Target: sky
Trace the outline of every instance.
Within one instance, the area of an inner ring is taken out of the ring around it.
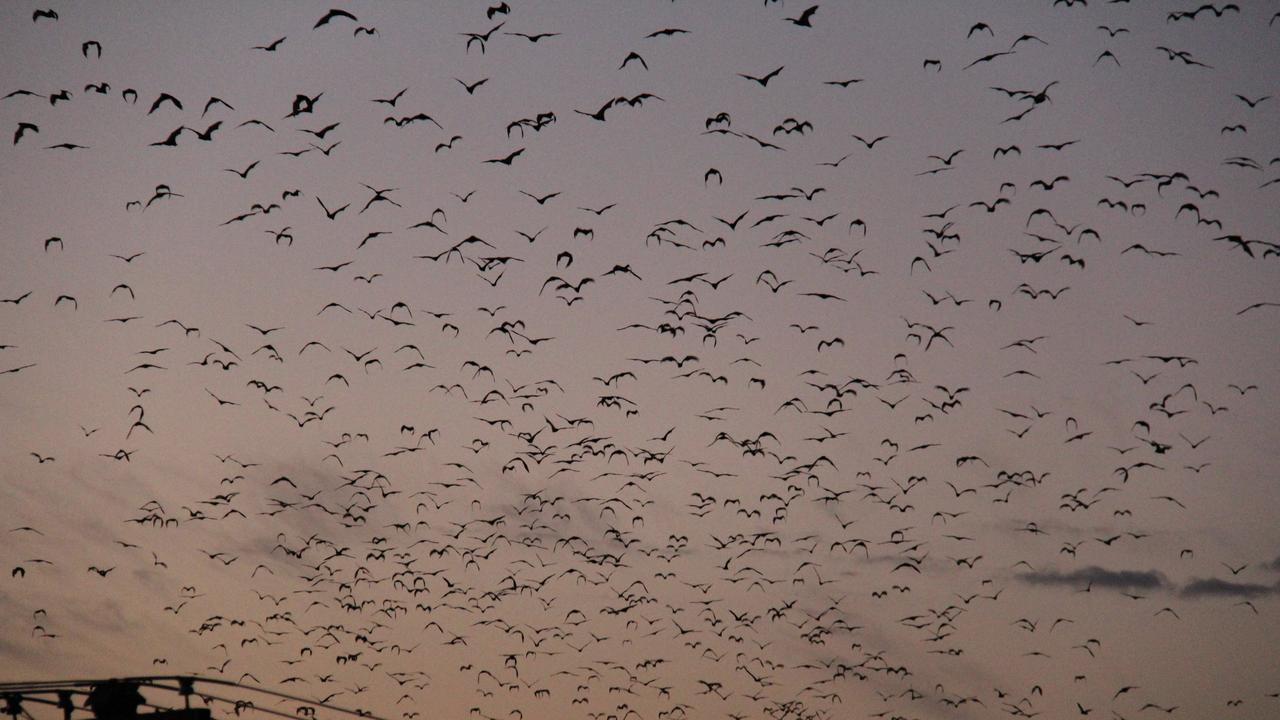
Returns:
[[[792,2],[58,3],[0,7],[0,154],[0,452],[0,681],[199,674],[388,718],[717,718],[1274,717],[1280,710],[1276,613],[1280,611],[1278,272],[1280,12],[1269,2]]]

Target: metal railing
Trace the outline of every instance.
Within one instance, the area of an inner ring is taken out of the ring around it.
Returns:
[[[270,689],[227,680],[193,675],[90,679],[0,683],[0,712],[15,720],[21,718],[34,719],[24,706],[28,703],[62,710],[64,720],[85,720],[87,712],[97,720],[130,720],[150,718],[154,720],[199,720],[210,715],[214,706],[227,706],[237,718],[248,712],[257,712],[291,720],[314,720],[323,714],[345,715],[374,720],[384,719],[364,710],[338,707]],[[170,693],[181,708],[146,699],[139,691],[144,688]],[[253,699],[256,695],[294,704],[291,712],[257,705]],[[230,696],[217,691],[209,691],[208,686],[227,688]],[[192,708],[193,697],[203,704],[204,708]],[[152,713],[140,714],[138,708],[151,709]]]

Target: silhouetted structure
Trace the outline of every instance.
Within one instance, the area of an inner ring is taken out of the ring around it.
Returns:
[[[138,713],[139,707],[146,704],[146,699],[141,693],[137,682],[125,680],[110,680],[98,684],[93,687],[85,701],[85,707],[93,711],[95,720],[211,720],[210,710],[206,708],[186,708],[178,710],[159,710],[149,713]],[[188,683],[181,693],[189,698],[190,689]]]
[[[134,682],[111,680],[93,687],[85,702],[85,706],[92,710],[97,720],[131,720],[138,715],[138,707],[146,701],[139,690],[139,685]]]
[[[87,683],[72,683],[77,689],[50,687],[29,687],[17,692],[4,692],[0,697],[3,701],[3,713],[16,720],[27,715],[23,707],[24,701],[54,706],[62,710],[64,720],[72,720],[74,712],[87,710],[92,712],[95,720],[211,720],[211,711],[207,708],[191,708],[188,702],[194,688],[190,679],[180,679],[177,691],[184,699],[185,709],[158,708],[150,704],[140,691],[141,683],[134,680],[112,679]],[[75,695],[84,695],[83,705],[76,706]],[[153,712],[139,713],[140,707],[155,708]],[[45,695],[56,695],[57,701],[49,700]],[[88,684],[88,690],[79,689]]]
[[[62,711],[63,720],[88,720],[87,714],[92,712],[93,720],[212,720],[211,704],[224,704],[238,716],[247,709],[286,720],[293,720],[297,717],[315,718],[317,709],[367,720],[382,720],[366,711],[334,707],[274,690],[221,679],[195,676],[150,676],[93,680],[86,679],[59,681],[0,682],[0,712],[13,720],[35,720],[24,706],[28,704],[56,708]],[[278,709],[255,706],[253,701],[245,697],[245,693],[266,696],[296,704],[292,714]],[[238,696],[228,697],[217,694],[217,687],[233,688]],[[142,694],[143,689],[162,693],[162,700],[149,699]],[[175,693],[181,700],[182,708],[171,708]],[[197,708],[191,706],[193,696],[206,706]]]

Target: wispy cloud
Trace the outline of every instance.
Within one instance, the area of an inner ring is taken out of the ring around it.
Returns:
[[[1154,589],[1168,586],[1168,582],[1161,573],[1154,571],[1130,570],[1110,570],[1096,566],[1090,566],[1085,568],[1064,573],[1051,570],[1026,573],[1017,576],[1021,581],[1034,585],[1055,586],[1095,586],[1103,588],[1130,589]]]
[[[1280,594],[1280,583],[1273,585],[1266,585],[1254,583],[1240,583],[1214,578],[1194,579],[1185,585],[1180,592],[1181,596],[1189,598],[1212,597],[1237,597],[1252,598],[1275,594]]]

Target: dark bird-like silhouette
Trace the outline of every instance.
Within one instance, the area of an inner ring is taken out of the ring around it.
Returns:
[[[269,52],[276,52],[284,41],[287,39],[283,36],[265,45],[253,46],[251,49]]]
[[[815,5],[804,10],[798,17],[792,18],[783,18],[788,22],[799,27],[812,28],[811,20],[819,8],[819,6]]]
[[[338,9],[331,9],[316,21],[313,27],[314,30],[327,25],[335,19],[342,19],[349,20],[353,22],[358,22],[358,18],[346,10]]]
[[[525,152],[525,148],[520,148],[502,157],[485,160],[484,163],[499,164],[510,166],[514,160]]]
[[[767,87],[770,81],[777,77],[786,66],[779,66],[779,67],[759,77],[738,72],[738,76],[758,83],[762,87]]]

